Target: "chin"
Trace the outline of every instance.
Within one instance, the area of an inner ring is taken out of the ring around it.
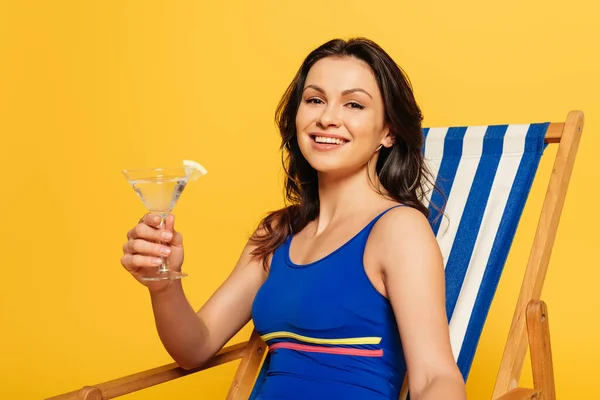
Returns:
[[[310,165],[319,173],[329,173],[342,174],[346,171],[350,171],[354,169],[351,161],[352,157],[352,143],[347,143],[340,147],[336,145],[315,145],[312,139],[305,136],[299,145],[301,153]]]
[[[313,163],[309,162],[312,167],[319,173],[321,174],[325,174],[342,173],[346,168],[338,163],[321,162]]]
[[[303,151],[303,155],[312,168],[313,168],[319,173],[342,173],[347,170],[351,169],[347,161],[339,157],[332,154],[316,154],[309,152],[308,154]]]

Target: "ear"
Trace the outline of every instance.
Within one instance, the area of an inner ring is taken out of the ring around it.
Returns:
[[[385,135],[381,141],[381,145],[387,148],[388,148],[392,147],[395,141],[395,137],[394,136],[391,132],[389,128],[390,127],[386,127],[384,131]]]

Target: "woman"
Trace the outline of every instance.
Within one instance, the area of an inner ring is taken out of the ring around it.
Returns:
[[[428,209],[420,202],[423,181],[429,180],[421,151],[424,140],[421,129],[422,116],[406,77],[385,51],[368,39],[331,40],[309,54],[285,94],[277,110],[277,120],[282,137],[282,149],[286,154],[286,193],[290,206],[267,215],[250,239],[230,276],[197,313],[190,307],[179,281],[143,283],[149,289],[159,336],[170,355],[183,368],[193,368],[210,358],[251,319],[269,346],[272,360],[258,399],[397,399],[405,372],[408,372],[412,400],[443,399],[465,399],[464,382],[452,355],[445,308],[443,260],[427,219]],[[138,279],[145,268],[156,268],[155,259],[168,254],[171,268],[180,270],[183,259],[182,235],[174,230],[174,218],[170,215],[164,228],[160,230],[158,217],[147,215],[129,232],[121,264]],[[161,239],[167,241],[167,246],[152,243]]]

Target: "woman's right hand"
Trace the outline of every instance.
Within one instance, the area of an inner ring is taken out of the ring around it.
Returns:
[[[161,217],[151,214],[146,214],[134,228],[127,232],[127,241],[123,246],[123,256],[121,260],[122,265],[141,283],[146,286],[152,291],[158,291],[167,287],[172,280],[158,281],[144,281],[140,278],[151,269],[157,269],[161,264],[161,256],[168,256],[169,265],[171,270],[180,271],[184,259],[183,242],[182,235],[174,230],[174,215],[168,215],[165,225],[161,227]]]

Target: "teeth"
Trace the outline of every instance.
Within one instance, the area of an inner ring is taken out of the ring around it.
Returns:
[[[340,145],[345,143],[345,141],[341,139],[334,138],[328,137],[315,137],[315,142],[320,143],[328,143]]]

